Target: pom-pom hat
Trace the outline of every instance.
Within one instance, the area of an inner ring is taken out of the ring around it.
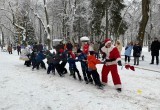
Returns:
[[[110,43],[111,43],[111,40],[107,38],[106,40],[105,38],[104,44],[105,42],[105,46]]]

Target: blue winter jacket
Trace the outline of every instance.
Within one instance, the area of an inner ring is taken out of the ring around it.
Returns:
[[[69,68],[70,69],[72,69],[77,68],[76,63],[78,60],[76,60],[72,58],[68,58]]]
[[[82,61],[85,60],[87,60],[87,56],[85,54],[81,53],[78,57],[78,59],[81,63],[81,67],[84,68],[88,66],[86,62]]]
[[[133,46],[129,45],[127,46],[126,46],[124,55],[125,54],[127,56],[131,56],[131,51],[132,53]]]
[[[37,62],[41,62],[44,58],[45,60],[45,54],[44,56],[43,52],[39,52],[37,56],[36,55],[36,60]]]

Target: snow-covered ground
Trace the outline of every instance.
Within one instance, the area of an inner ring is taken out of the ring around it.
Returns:
[[[123,86],[123,91],[119,94],[115,89],[110,75],[109,84],[102,90],[97,89],[94,85],[88,84],[75,80],[67,74],[66,76],[62,78],[57,74],[55,76],[52,74],[46,74],[46,70],[36,70],[32,71],[30,67],[23,66],[24,62],[20,60],[15,50],[11,56],[6,52],[0,52],[0,110],[160,110],[160,65],[149,65],[151,58],[150,53],[147,52],[147,48],[143,48],[143,54],[145,57],[145,61],[140,61],[140,65],[139,67],[148,69],[153,70],[159,71],[159,72],[155,72],[136,68],[136,71],[126,70],[123,66],[123,68],[119,67],[119,71]],[[97,65],[99,73],[101,73],[102,65]],[[81,73],[81,68],[79,63],[76,63]],[[133,59],[130,63],[133,64]]]

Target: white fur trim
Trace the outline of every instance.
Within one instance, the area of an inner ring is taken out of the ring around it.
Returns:
[[[105,46],[101,48],[102,52],[104,52],[106,55],[106,59],[108,59],[110,55],[110,52],[116,47],[113,45],[112,44],[110,48],[106,48]]]
[[[106,64],[106,66],[109,65],[117,65],[117,62],[115,61],[111,61],[113,62],[106,62],[105,66]]]
[[[122,85],[121,84],[117,84],[116,86],[115,84],[115,88],[122,88]]]
[[[117,58],[116,61],[117,62],[121,60],[121,58]]]
[[[111,41],[109,41],[105,43],[105,47],[108,43],[111,43]]]
[[[101,48],[101,51],[105,53],[107,50],[107,48],[105,46]]]

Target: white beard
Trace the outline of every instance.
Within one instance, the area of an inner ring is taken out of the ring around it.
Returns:
[[[106,59],[109,59],[110,53],[115,47],[114,45],[113,45],[112,44],[110,48],[106,48],[105,46],[101,48],[102,52],[104,52],[106,55]]]

